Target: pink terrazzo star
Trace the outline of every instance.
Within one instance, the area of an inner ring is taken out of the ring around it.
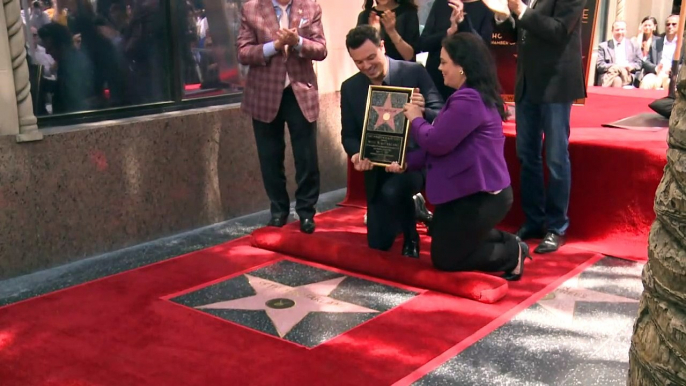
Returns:
[[[586,302],[629,303],[637,303],[637,300],[619,296],[604,293],[580,287],[579,282],[579,277],[577,276],[564,283],[558,288],[539,301],[538,304],[556,316],[570,322],[573,321],[576,304],[578,302]]]
[[[331,298],[327,296],[346,278],[342,277],[297,287],[293,287],[245,274],[257,294],[253,296],[209,304],[196,307],[202,309],[264,310],[272,321],[280,337],[284,337],[287,333],[311,312],[348,313],[377,313],[378,311]]]
[[[388,94],[386,100],[383,106],[375,106],[371,107],[377,112],[377,118],[374,124],[373,129],[375,130],[384,124],[388,124],[391,128],[393,132],[397,132],[394,118],[399,114],[403,113],[403,108],[394,108],[392,105],[391,96]]]

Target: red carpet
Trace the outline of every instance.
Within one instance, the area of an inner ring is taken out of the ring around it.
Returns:
[[[572,110],[572,131],[570,141],[570,156],[572,164],[572,189],[569,213],[570,218],[569,245],[595,252],[631,260],[647,260],[647,240],[650,227],[654,219],[653,204],[656,189],[661,179],[666,162],[667,130],[656,132],[643,132],[600,127],[603,123],[607,123],[642,112],[652,112],[647,104],[665,95],[663,91],[643,90],[616,90],[591,88],[585,106],[574,106]],[[505,151],[515,192],[515,203],[519,202],[519,166],[515,150],[515,131],[514,122],[509,122],[504,126],[507,138]],[[347,196],[342,206],[364,207],[365,203],[362,175],[349,167]],[[511,212],[502,225],[505,229],[514,230],[521,224],[524,216],[516,203]]]
[[[500,302],[490,305],[431,291],[424,291],[402,304],[316,347],[309,349],[163,299],[164,297],[226,278],[287,257],[249,246],[249,237],[243,239],[8,306],[0,309],[0,378],[2,386],[98,385],[174,385],[195,386],[237,384],[297,386],[306,385],[386,385],[420,376],[434,366],[430,362],[444,353],[455,354],[496,328],[563,282],[599,259],[600,255],[565,247],[558,254],[538,257],[527,268],[524,280],[511,284],[507,294]],[[327,229],[327,221],[319,217],[320,228]]]
[[[422,246],[421,260],[402,257],[400,253],[401,245],[397,243],[390,253],[371,249],[367,246],[366,229],[362,221],[363,211],[355,208],[339,208],[318,216],[318,228],[314,235],[307,235],[300,232],[297,222],[283,228],[266,227],[253,233],[253,246],[282,253],[329,266],[392,281],[403,284],[466,298],[485,303],[495,303],[504,297],[508,289],[507,281],[494,275],[475,272],[458,272],[452,273],[440,272],[431,266],[429,254],[429,239],[422,237]]]

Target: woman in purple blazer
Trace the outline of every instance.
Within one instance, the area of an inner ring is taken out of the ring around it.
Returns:
[[[446,85],[457,90],[449,97],[433,124],[422,118],[422,108],[412,104],[405,105],[405,114],[411,123],[410,133],[421,149],[407,154],[407,170],[427,169],[426,192],[429,200],[435,207],[432,228],[431,258],[435,268],[447,271],[469,271],[502,272],[507,280],[519,280],[523,272],[525,258],[531,258],[527,244],[514,235],[494,228],[506,216],[512,205],[513,197],[508,170],[504,156],[504,137],[502,123],[508,117],[500,92],[494,61],[486,45],[479,36],[469,33],[459,33],[445,39],[442,44],[440,68]],[[388,167],[389,172],[403,172],[397,163]]]

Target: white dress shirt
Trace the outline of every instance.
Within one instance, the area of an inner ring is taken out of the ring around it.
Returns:
[[[673,57],[675,52],[677,37],[676,39],[676,35],[672,41],[668,41],[666,37],[664,38],[664,42],[661,60],[660,62],[663,66],[663,70],[667,70],[671,69]]]
[[[613,38],[615,55],[615,60],[614,64],[620,65],[624,65],[628,63],[628,60],[626,56],[626,44],[632,44],[625,39],[619,42]]]

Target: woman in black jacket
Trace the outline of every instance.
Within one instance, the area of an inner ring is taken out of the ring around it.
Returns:
[[[426,68],[439,91],[446,101],[454,90],[444,84],[443,77],[438,68],[440,60],[441,44],[443,40],[449,33],[466,32],[471,32],[479,35],[489,47],[490,45],[495,24],[495,15],[481,0],[474,0],[452,1],[456,4],[451,7],[448,0],[435,0],[429,14],[418,44],[418,52],[428,52]],[[457,21],[457,29],[449,32],[451,21],[455,7],[460,8],[462,13]]]
[[[420,34],[419,30],[418,7],[415,0],[365,0],[363,6],[364,10],[358,16],[357,26],[367,24],[371,25],[378,29],[384,42],[384,46],[388,57],[397,60],[415,61]]]

